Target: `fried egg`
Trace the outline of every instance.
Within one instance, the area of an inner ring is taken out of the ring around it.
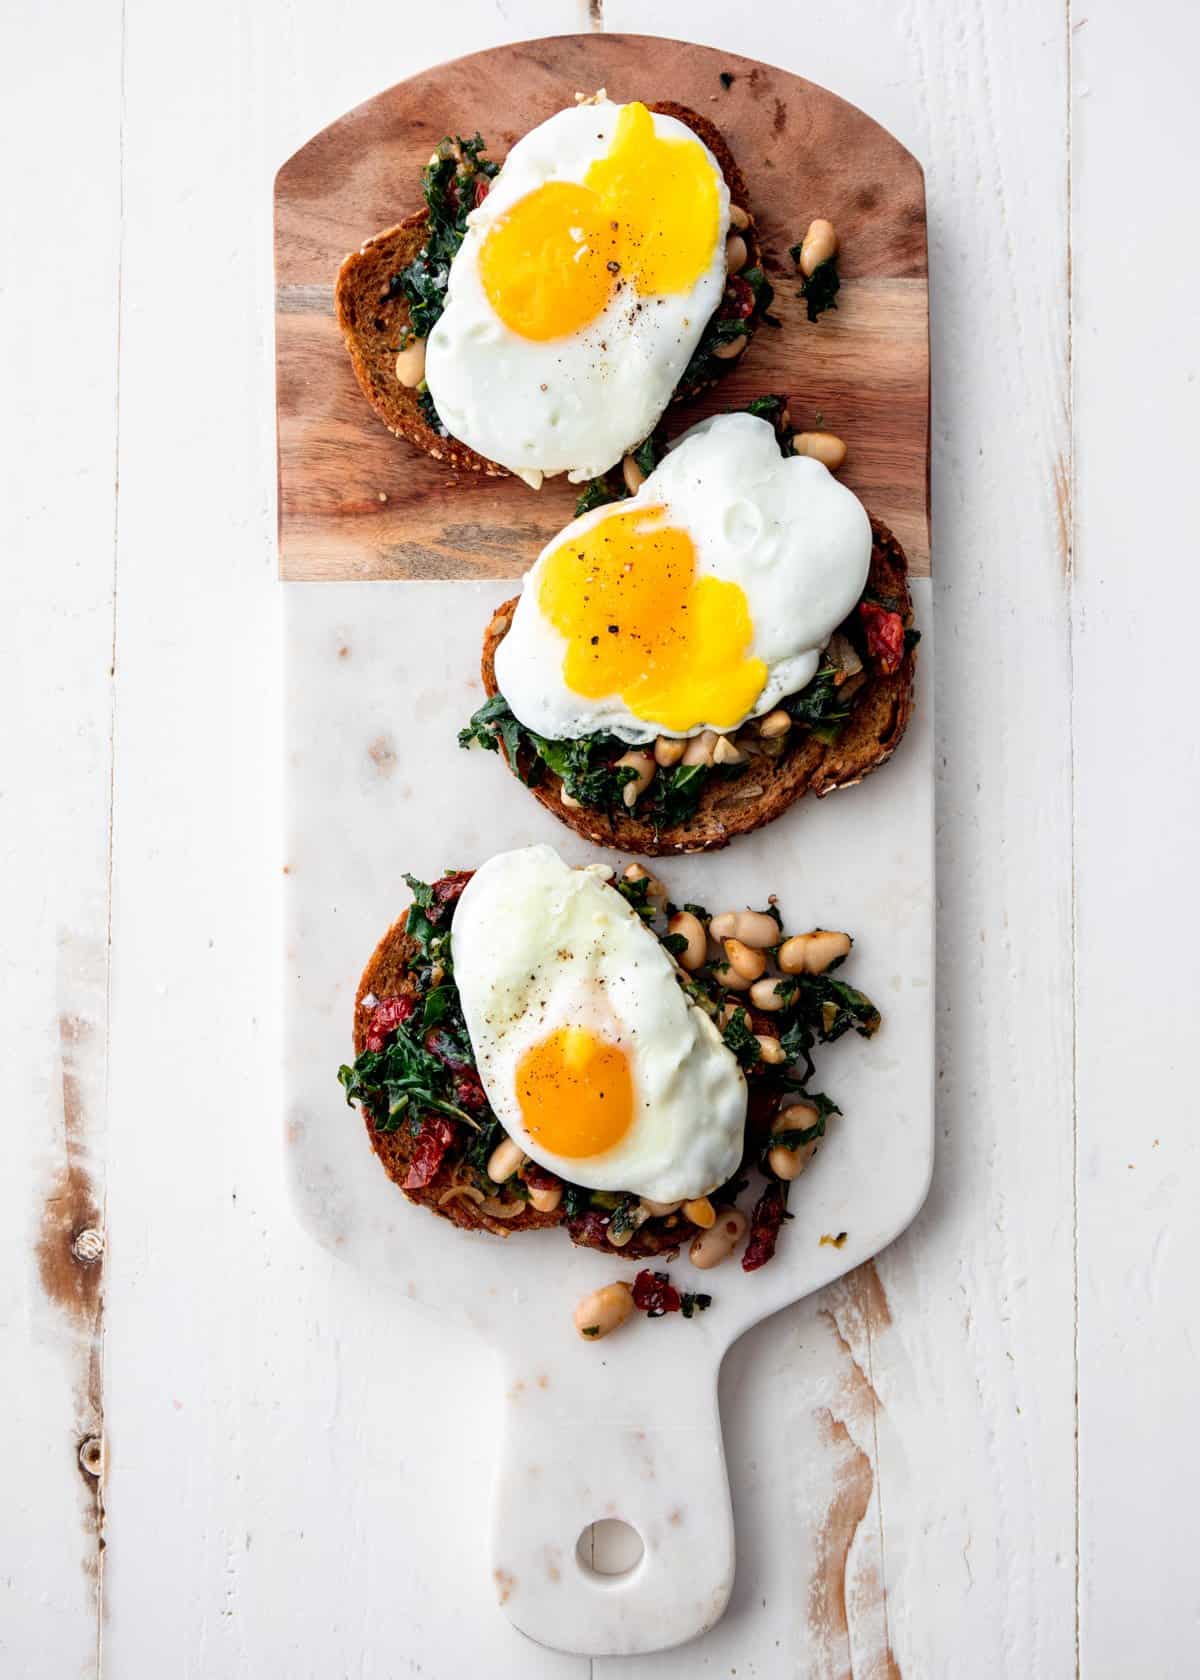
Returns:
[[[479,1074],[491,1107],[511,1137],[539,1164],[572,1182],[592,1189],[627,1192],[664,1202],[703,1196],[733,1175],[741,1158],[748,1091],[741,1070],[712,1022],[683,992],[673,959],[626,901],[606,883],[607,870],[572,870],[546,845],[497,854],[474,873],[456,908],[452,937],[455,979]]]
[[[518,720],[539,735],[562,740],[607,730],[628,744],[646,743],[659,735],[688,736],[707,728],[727,733],[811,682],[833,629],[852,611],[866,583],[872,547],[870,520],[858,498],[813,457],[781,456],[773,427],[763,419],[739,412],[709,419],[687,432],[631,499],[599,508],[579,518],[548,544],[526,578],[513,621],[495,656],[497,682]]]
[[[603,473],[654,429],[723,294],[730,197],[716,158],[686,125],[636,102],[623,106],[604,101],[559,112],[515,144],[483,202],[468,217],[466,236],[451,265],[445,308],[427,343],[426,380],[441,421],[454,437],[537,485],[543,475],[566,472],[576,482]]]

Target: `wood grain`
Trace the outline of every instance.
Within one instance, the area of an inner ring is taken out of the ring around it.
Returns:
[[[928,313],[924,186],[920,165],[893,137],[862,112],[809,81],[736,55],[633,35],[580,35],[510,45],[443,65],[390,88],[323,130],[281,167],[275,185],[276,321],[280,574],[290,580],[518,575],[572,514],[578,489],[556,480],[535,494],[519,481],[453,473],[390,436],[362,399],[333,316],[333,280],[344,254],[418,205],[420,170],[443,133],[479,129],[500,157],[524,131],[572,101],[575,91],[605,86],[617,100],[672,98],[709,116],[724,132],[747,179],[774,283],[779,330],[763,329],[738,367],[709,395],[672,413],[673,431],[769,390],[788,393],[797,425],[825,424],[851,445],[844,479],[899,536],[916,575],[928,575]],[[788,248],[818,213],[834,219],[843,243],[838,311],[808,324]]]

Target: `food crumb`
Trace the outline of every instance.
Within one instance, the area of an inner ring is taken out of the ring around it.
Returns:
[[[827,1233],[822,1235],[819,1240],[821,1246],[832,1246],[839,1249],[843,1247],[847,1239],[848,1234],[845,1230],[835,1236]]]
[[[724,89],[728,91],[733,85],[735,78],[734,74],[726,71],[720,73],[719,78]]]
[[[378,494],[378,500],[381,504],[388,502],[388,497],[386,492],[380,491]]]

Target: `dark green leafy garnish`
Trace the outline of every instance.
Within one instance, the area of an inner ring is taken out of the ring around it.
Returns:
[[[612,1213],[609,1221],[608,1232],[610,1238],[622,1236],[626,1233],[632,1233],[637,1227],[635,1216],[640,1205],[639,1198],[631,1195],[622,1198]]]
[[[614,737],[601,733],[570,741],[550,740],[525,730],[526,737],[541,761],[561,778],[565,792],[585,805],[608,808],[622,804],[621,791],[628,782],[635,779],[637,772],[630,766],[618,766],[612,761],[626,750]]]
[[[722,1034],[725,1044],[734,1054],[743,1068],[753,1067],[761,1058],[761,1049],[747,1010],[739,1006],[725,1026]]]
[[[793,1017],[781,1035],[781,1042],[789,1063],[803,1063],[810,1078],[814,1069],[810,1051],[815,1043],[832,1043],[852,1029],[864,1038],[871,1037],[880,1025],[879,1011],[863,993],[836,978],[829,970],[820,975],[802,975],[794,977],[795,995],[787,1006]]]
[[[796,429],[791,425],[787,397],[781,394],[771,394],[753,399],[746,407],[745,412],[768,421],[775,429],[782,453],[786,455],[790,453],[792,440]]]
[[[499,167],[482,156],[485,143],[477,133],[470,141],[443,139],[432,162],[423,170],[422,183],[428,211],[427,235],[423,248],[398,277],[399,287],[408,302],[412,329],[418,337],[426,338],[444,310],[450,267],[466,233],[467,216],[476,204],[479,179],[491,179]]]
[[[616,765],[615,761],[629,749],[615,737],[602,732],[571,741],[550,740],[527,729],[516,719],[503,696],[497,694],[483,704],[457,736],[461,747],[479,745],[493,751],[502,739],[508,762],[529,786],[537,783],[546,767],[558,775],[568,796],[591,808],[623,810],[622,789],[637,776],[633,767]],[[659,772],[638,804],[638,813],[659,828],[685,822],[696,809],[707,771],[707,767],[679,765]]]
[[[843,1113],[824,1093],[803,1092],[803,1101],[817,1110],[819,1118],[809,1127],[797,1127],[775,1132],[769,1137],[769,1148],[779,1147],[794,1150],[825,1136],[826,1120],[830,1115]]]
[[[832,739],[840,725],[849,716],[849,706],[841,697],[837,679],[840,674],[836,667],[827,663],[822,666],[806,687],[780,702],[794,722],[809,726],[824,740]]]
[[[502,739],[508,760],[513,769],[518,769],[518,755],[523,733],[522,727],[512,713],[503,695],[496,694],[484,702],[472,716],[467,726],[458,732],[458,744],[465,748],[476,744],[490,751],[497,751]]]
[[[454,1079],[448,1067],[409,1035],[407,1023],[397,1028],[393,1040],[381,1051],[364,1051],[351,1066],[343,1065],[337,1074],[349,1104],[357,1099],[370,1114],[376,1129],[384,1133],[396,1131],[406,1117],[416,1120],[431,1111],[475,1127],[479,1122],[453,1101]]]
[[[591,1192],[585,1188],[565,1183],[562,1204],[566,1219],[570,1220],[579,1218],[588,1210],[591,1199]]]
[[[596,508],[619,498],[619,492],[611,486],[607,476],[601,476],[590,481],[577,500],[575,510],[576,517],[580,517]]]
[[[680,1308],[682,1315],[685,1319],[691,1319],[695,1313],[706,1310],[712,1305],[712,1295],[701,1292],[682,1292],[680,1296]]]
[[[590,481],[576,501],[575,516],[579,517],[597,507],[626,499],[631,494],[624,479],[623,463],[618,463],[605,474]],[[666,441],[664,433],[658,428],[630,453],[645,477],[649,477],[666,454]]]
[[[613,882],[614,887],[644,921],[652,922],[656,913],[656,907],[650,902],[649,893],[651,882],[649,875],[639,879],[631,879],[623,875]]]
[[[418,410],[425,423],[440,436],[445,437],[449,435],[439,416],[431,393],[426,385],[422,384],[418,394],[417,403]]]
[[[649,819],[656,828],[671,827],[685,822],[695,813],[709,770],[708,766],[679,764],[669,769],[660,770],[638,803],[637,814]]]
[[[807,319],[814,323],[823,311],[838,308],[835,299],[841,284],[835,258],[831,259],[815,268],[811,276],[801,276],[801,295],[806,303]],[[789,247],[789,253],[798,265],[802,248],[802,242]]]
[[[734,358],[719,358],[713,352],[738,338],[749,336],[751,320],[768,310],[775,292],[760,266],[744,270],[730,281],[726,301],[709,321],[699,343],[678,383],[677,390],[686,392],[711,381],[732,367]],[[746,298],[745,288],[749,289],[748,315],[741,314],[739,298]]]

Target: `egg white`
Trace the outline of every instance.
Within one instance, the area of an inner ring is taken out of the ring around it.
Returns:
[[[562,672],[567,641],[539,610],[538,593],[548,556],[571,537],[635,507],[666,507],[666,523],[688,531],[696,550],[696,573],[738,583],[746,595],[755,631],[747,655],[766,662],[766,683],[746,718],[763,715],[813,680],[832,632],[854,608],[868,579],[872,542],[869,516],[857,497],[816,460],[805,456],[781,457],[773,426],[759,417],[738,412],[709,418],[683,435],[633,498],[583,514],[548,544],[525,579],[511,627],[498,647],[495,660],[497,683],[519,721],[538,734],[563,741],[606,730],[629,744],[645,744],[660,735],[692,736],[713,725],[702,722],[685,731],[668,730],[635,717],[616,694],[592,701],[566,688]]]
[[[710,1018],[689,1001],[678,982],[674,961],[632,908],[593,870],[572,870],[546,845],[497,854],[474,874],[456,907],[452,938],[455,979],[480,1078],[494,1112],[508,1132],[535,1161],[577,1185],[671,1201],[703,1195],[731,1177],[741,1160],[747,1098],[745,1078]],[[550,1153],[525,1131],[516,1086],[516,1068],[525,1050],[564,1025],[589,1027],[624,1049],[634,1080],[634,1120],[622,1139],[602,1155],[579,1160]]]
[[[652,113],[656,135],[700,144],[713,170],[720,205],[720,226],[709,267],[686,292],[640,300],[629,286],[616,291],[602,315],[578,332],[540,343],[512,333],[492,308],[479,273],[479,254],[488,232],[516,202],[549,181],[582,183],[590,164],[608,154],[622,106],[607,101],[561,111],[524,136],[511,150],[483,203],[468,216],[467,234],[451,266],[444,311],[427,342],[426,380],[442,423],[454,437],[536,485],[542,476],[566,472],[573,483],[601,475],[654,429],[723,295],[730,197],[717,161],[690,129],[673,117]]]

